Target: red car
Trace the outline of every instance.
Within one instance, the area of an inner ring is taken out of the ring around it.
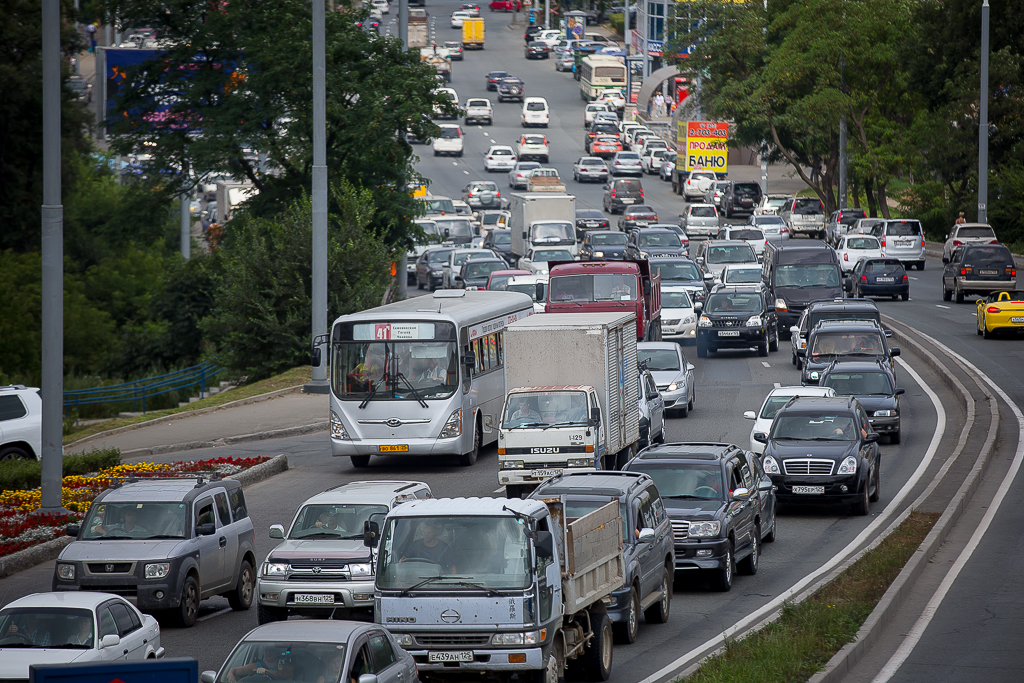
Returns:
[[[622,145],[618,138],[614,136],[609,136],[599,135],[593,141],[590,146],[590,153],[596,156],[604,158],[610,158],[623,149]]]
[[[489,7],[490,11],[514,12],[516,8],[516,4],[515,0],[491,0]]]

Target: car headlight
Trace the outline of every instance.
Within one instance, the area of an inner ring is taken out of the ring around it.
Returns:
[[[774,457],[769,455],[764,457],[762,463],[764,471],[768,474],[781,474],[781,469]]]
[[[499,633],[492,636],[491,645],[531,645],[540,642],[540,633],[536,631],[521,633]]]
[[[593,254],[594,256],[599,257],[603,257],[604,255],[602,251],[595,251]]]
[[[650,257],[649,253],[647,252],[641,251],[640,254],[641,258],[645,259],[649,259]]]
[[[880,417],[894,417],[899,413],[895,410],[889,409],[879,410],[874,411],[873,416]]]
[[[591,458],[572,458],[567,460],[567,466],[571,468],[584,467],[594,467],[594,460]]]
[[[357,564],[349,564],[349,570],[352,578],[368,577],[372,575],[371,566],[369,563],[361,563]]]
[[[818,380],[820,373],[817,371],[813,371],[808,374],[810,379]]]
[[[693,315],[687,315],[682,319],[682,323],[685,324],[691,324],[695,322],[695,316]]]
[[[451,438],[461,435],[462,429],[462,409],[458,408],[452,412],[440,433],[438,438]]]
[[[524,469],[524,461],[514,460],[505,460],[501,467],[503,469]]]
[[[144,579],[160,579],[165,577],[168,575],[170,568],[170,563],[166,562],[161,563],[155,563],[145,564],[144,569]]]
[[[350,439],[344,426],[336,412],[332,410],[330,413],[330,428],[331,438],[342,440],[346,440]]]
[[[697,325],[702,328],[708,328],[712,327],[712,322],[709,318],[705,316],[701,316]]]
[[[754,315],[749,318],[746,322],[746,327],[758,327],[762,326],[762,320],[760,316]]]
[[[269,577],[280,577],[285,575],[288,568],[288,564],[267,562],[263,566],[263,575]]]
[[[675,391],[678,387],[677,388],[677,383],[673,382],[668,385],[667,390],[668,391]]]
[[[777,298],[775,302],[775,307],[776,311],[784,311],[782,312],[788,311],[788,306],[785,300],[781,298]]]
[[[714,521],[706,521],[690,522],[688,536],[692,538],[704,538],[717,536],[721,528],[721,522],[716,520]]]
[[[401,647],[406,648],[412,647],[414,644],[411,634],[397,634],[391,633],[395,637]]]
[[[540,273],[546,275],[548,274],[548,268],[542,268],[541,270],[540,268]]]
[[[853,456],[847,456],[842,462],[837,472],[840,475],[848,475],[855,474],[857,470],[857,459]]]
[[[57,573],[60,579],[67,580],[73,580],[75,577],[75,565],[69,564],[57,564]]]

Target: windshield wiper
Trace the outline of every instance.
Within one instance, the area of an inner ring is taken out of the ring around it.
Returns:
[[[429,406],[419,393],[412,385],[408,378],[401,371],[396,374],[397,379],[401,380],[413,396],[422,407],[428,408]]]
[[[436,576],[425,577],[421,577],[423,580],[402,590],[399,594],[400,598],[402,596],[408,595],[408,593],[433,581],[440,580],[464,580],[472,577],[451,575],[447,576],[443,575],[434,575]]]
[[[322,538],[334,538],[338,539],[343,538],[338,534],[327,532],[321,531],[319,532],[313,533],[306,535],[295,537],[297,539]]]
[[[544,427],[544,430],[554,427],[569,426],[576,425],[581,426],[585,425],[585,422],[577,421],[562,421],[560,422],[553,423]]]
[[[465,581],[463,580],[458,582],[458,585],[465,587],[470,587],[479,589],[485,591],[489,597],[500,597],[501,594],[496,590],[478,583]]]
[[[134,540],[168,540],[183,539],[183,535],[154,535],[143,538],[138,538]]]
[[[386,375],[383,375],[377,382],[373,383],[366,397],[358,406],[361,409],[365,409],[368,404],[373,398],[377,391],[380,385],[386,381]]]
[[[527,422],[529,423],[524,423],[517,425],[513,428],[533,427],[542,426],[547,426],[547,423],[539,422]]]

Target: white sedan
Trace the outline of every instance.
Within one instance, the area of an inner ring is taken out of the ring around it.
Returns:
[[[28,680],[30,664],[60,664],[94,662],[137,661],[163,657],[164,651],[160,643],[160,626],[154,617],[143,614],[120,596],[106,593],[82,591],[31,594],[7,604],[0,612],[0,680]]]
[[[389,14],[389,4],[387,0],[371,0],[371,6],[375,9],[379,10],[383,14]]]
[[[773,389],[765,399],[759,411],[744,411],[744,418],[755,421],[749,437],[750,450],[758,455],[763,454],[765,445],[754,439],[754,433],[770,433],[776,413],[790,400],[795,396],[808,397],[826,397],[835,396],[834,390],[830,387],[804,386],[787,386]]]
[[[703,304],[696,304],[696,309],[691,296],[691,291],[681,286],[664,286],[661,293],[662,303],[661,331],[663,339],[684,342],[696,342],[696,318]]]
[[[544,163],[548,163],[549,157],[549,147],[545,136],[534,134],[523,134],[517,144],[517,157],[521,160],[534,160]]]
[[[484,167],[487,172],[504,171],[509,171],[513,169],[517,162],[514,150],[510,146],[502,145],[491,145],[485,156],[484,163]]]
[[[450,24],[451,28],[462,28],[465,20],[466,19],[472,16],[468,11],[459,10],[452,13],[450,19]]]
[[[878,239],[874,236],[853,234],[841,236],[835,250],[839,256],[841,268],[844,274],[852,272],[858,262],[867,258],[879,258],[883,257],[881,246]]]

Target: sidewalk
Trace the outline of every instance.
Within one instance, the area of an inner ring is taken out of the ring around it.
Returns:
[[[227,408],[197,415],[186,413],[179,418],[154,424],[141,423],[138,428],[106,436],[98,435],[94,439],[68,447],[67,453],[78,453],[96,448],[117,447],[125,458],[142,457],[158,453],[199,448],[299,434],[328,428],[329,397],[322,394],[305,394],[297,391],[264,401]]]

